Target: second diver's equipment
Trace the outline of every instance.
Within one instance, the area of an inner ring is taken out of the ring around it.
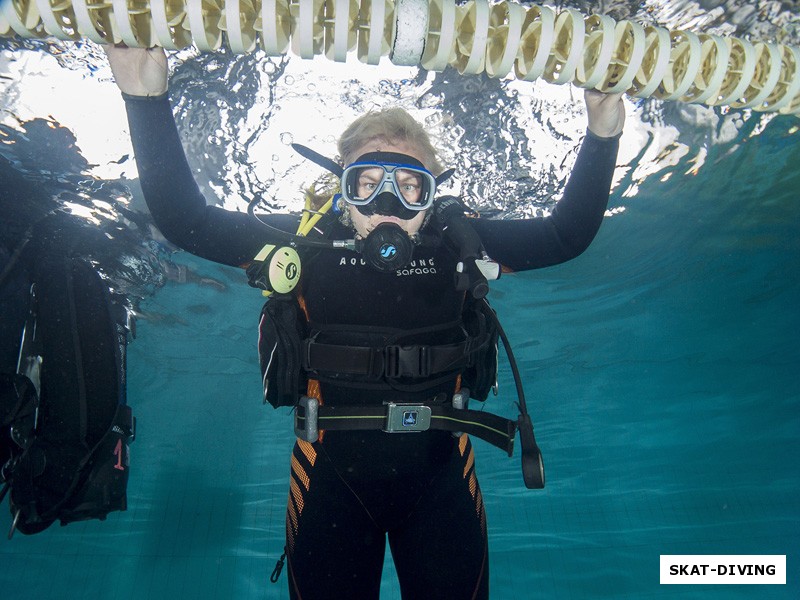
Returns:
[[[126,400],[125,362],[128,327],[125,308],[113,300],[107,286],[93,267],[81,259],[52,255],[38,258],[35,264],[29,313],[21,338],[17,373],[0,377],[0,394],[11,395],[12,410],[0,417],[3,429],[0,444],[7,442],[8,459],[2,467],[0,501],[7,495],[13,519],[9,538],[16,529],[27,535],[41,532],[58,519],[62,525],[75,521],[98,518],[104,520],[109,512],[127,509],[126,491],[129,471],[129,444],[134,437],[135,421]]]

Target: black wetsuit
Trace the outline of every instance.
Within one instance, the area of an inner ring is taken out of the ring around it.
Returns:
[[[404,598],[486,598],[488,594],[488,557],[485,514],[469,439],[440,431],[403,434],[329,431],[316,443],[297,442],[292,455],[287,527],[290,591],[294,598],[378,598],[387,533]],[[465,294],[454,289],[455,256],[444,246],[416,246],[412,264],[396,272],[381,273],[364,264],[359,255],[346,249],[320,251],[303,264],[303,292],[311,326],[348,344],[346,335],[364,336],[391,329],[439,328],[438,339],[416,343],[444,343],[441,325],[459,321]],[[268,231],[244,214],[207,206],[188,168],[167,98],[150,99],[125,97],[143,194],[158,226],[169,240],[196,255],[235,267],[250,262],[269,239]],[[473,224],[491,257],[512,270],[539,268],[563,262],[580,254],[595,236],[605,211],[618,145],[617,139],[602,139],[587,135],[564,195],[550,217],[542,219],[497,221],[477,219]],[[438,393],[453,394],[456,379],[444,381],[417,393],[406,390],[355,388],[330,380],[321,381],[321,394],[325,405],[429,401]],[[297,217],[277,214],[270,221],[284,230],[296,229]],[[352,239],[352,232],[336,222],[329,234],[334,239]]]

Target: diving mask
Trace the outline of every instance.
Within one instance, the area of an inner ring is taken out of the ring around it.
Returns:
[[[359,157],[356,162],[344,168],[341,177],[341,195],[346,202],[354,206],[363,214],[394,214],[400,218],[411,219],[419,212],[430,208],[433,204],[437,181],[433,174],[424,167],[420,161],[408,155],[388,152],[372,152]],[[400,206],[391,206],[399,201]]]

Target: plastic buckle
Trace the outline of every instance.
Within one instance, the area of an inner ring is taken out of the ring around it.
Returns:
[[[387,403],[387,411],[386,426],[383,431],[389,433],[401,433],[426,431],[430,428],[431,416],[431,407],[426,405]]]
[[[307,442],[312,443],[316,442],[319,438],[318,419],[318,413],[319,403],[318,399],[302,396],[298,403],[298,410],[295,414],[295,425],[294,430],[296,437]],[[304,414],[302,418],[304,422],[304,427],[297,426],[300,419],[299,411],[300,407],[304,410]]]
[[[403,347],[396,345],[385,346],[384,353],[384,375],[390,378],[394,378],[402,376],[421,377],[426,377],[430,375],[431,369],[431,358],[428,346],[419,346]]]

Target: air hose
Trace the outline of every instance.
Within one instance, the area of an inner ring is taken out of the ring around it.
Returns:
[[[224,43],[235,53],[247,53],[259,47],[268,55],[282,55],[290,50],[306,60],[322,54],[341,63],[353,51],[362,62],[376,66],[385,55],[395,64],[440,71],[451,65],[464,75],[485,72],[491,77],[515,76],[528,82],[541,78],[553,84],[572,83],[580,87],[635,96],[792,114],[800,113],[800,50],[794,46],[686,31],[672,31],[653,25],[599,15],[585,16],[570,7],[557,12],[547,6],[473,0],[457,5],[454,0],[7,0],[0,5],[0,37],[88,39],[98,43],[122,43],[134,47],[160,46],[176,50],[193,44],[201,51],[215,51]]]

